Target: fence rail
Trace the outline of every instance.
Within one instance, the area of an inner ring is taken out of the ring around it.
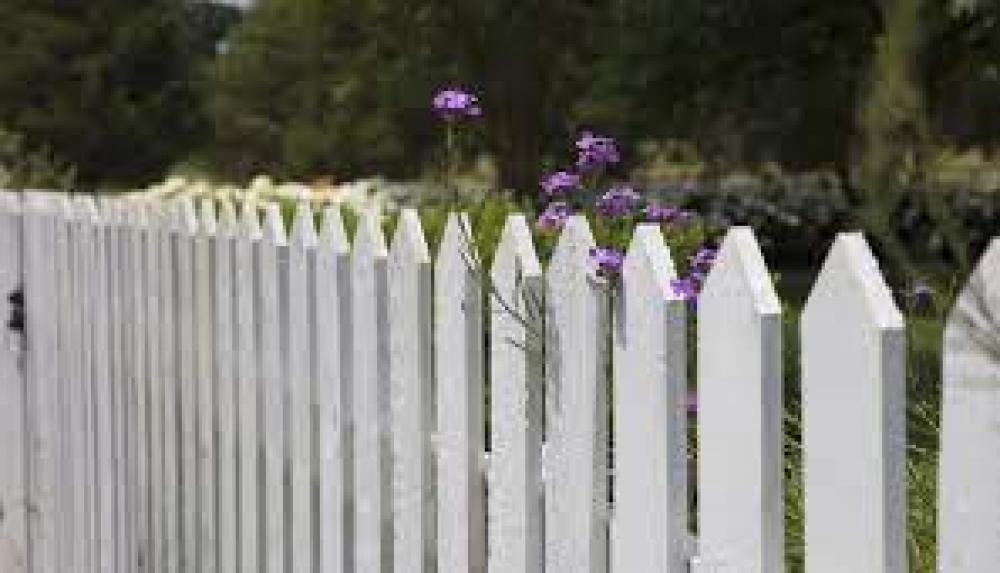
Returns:
[[[746,228],[730,229],[697,307],[697,335],[688,337],[691,306],[671,292],[675,264],[656,226],[637,227],[613,296],[588,261],[593,238],[585,218],[570,218],[546,269],[538,261],[524,216],[509,216],[490,269],[479,269],[467,217],[452,214],[433,258],[415,212],[404,210],[389,245],[374,214],[363,215],[350,243],[337,210],[300,206],[288,231],[276,207],[182,200],[175,204],[102,201],[25,192],[0,194],[0,288],[4,313],[13,319],[23,301],[23,334],[14,319],[0,336],[0,570],[7,572],[483,572],[775,572],[784,570],[782,308],[753,234]],[[806,569],[811,572],[906,572],[905,323],[861,234],[838,235],[804,310],[801,330]],[[943,422],[939,487],[940,571],[987,573],[1000,561],[1000,242],[994,239],[949,319],[944,345]],[[688,351],[688,341],[697,343],[697,476],[689,479]],[[697,539],[689,532],[691,486],[697,487]]]

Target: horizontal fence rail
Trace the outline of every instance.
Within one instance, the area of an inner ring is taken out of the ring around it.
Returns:
[[[377,214],[363,214],[350,241],[338,210],[299,206],[288,229],[277,206],[183,199],[170,204],[8,191],[0,194],[0,303],[6,323],[0,347],[0,572],[280,572],[771,573],[784,570],[783,311],[754,235],[747,227],[730,229],[696,307],[674,294],[675,264],[657,226],[637,226],[618,278],[599,276],[588,255],[595,240],[585,217],[571,217],[543,269],[523,215],[509,215],[488,270],[473,246],[469,218],[451,214],[433,255],[415,210],[402,210],[389,241]],[[862,235],[837,236],[802,315],[801,332],[805,566],[809,572],[906,572],[906,324]],[[939,478],[939,569],[948,572],[995,572],[1000,560],[1000,241],[994,239],[949,318],[944,341],[943,416]]]

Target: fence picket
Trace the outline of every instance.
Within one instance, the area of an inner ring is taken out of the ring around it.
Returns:
[[[802,379],[806,554],[806,569],[814,573],[850,571],[858,573],[889,573],[906,571],[905,454],[905,337],[903,320],[882,278],[875,259],[860,233],[838,235],[802,314]]]
[[[353,570],[345,540],[350,539],[352,524],[346,498],[353,469],[347,460],[350,436],[345,425],[350,411],[349,379],[346,374],[350,361],[350,301],[349,247],[339,210],[331,207],[324,210],[316,254],[316,267],[313,286],[315,301],[315,345],[317,418],[318,430],[318,519],[319,571],[337,573]]]
[[[362,216],[358,224],[351,258],[353,350],[352,364],[354,445],[355,541],[356,570],[374,573],[392,572],[391,465],[389,435],[389,345],[387,327],[387,250],[377,214],[369,212]]]
[[[943,573],[993,570],[1000,561],[1000,487],[996,478],[1000,473],[1000,383],[1000,248],[1000,239],[994,239],[982,258],[948,319],[944,340],[944,354],[941,450],[939,466],[939,570]]]
[[[548,380],[546,399],[547,438],[545,464],[546,484],[546,571],[553,573],[600,573],[607,569],[607,399],[606,350],[608,298],[604,287],[597,283],[588,253],[595,243],[585,218],[576,215],[568,220],[555,249],[547,275],[547,338]]]
[[[196,488],[197,549],[198,561],[195,569],[204,572],[216,571],[215,496],[215,395],[215,387],[213,373],[215,353],[212,311],[215,303],[213,288],[214,278],[213,242],[216,234],[215,204],[207,198],[200,202],[197,217],[198,230],[193,240],[193,329],[193,338],[196,357],[194,377],[196,407],[193,411],[197,421],[196,450],[197,465]]]
[[[497,248],[491,273],[493,292],[490,300],[491,436],[488,490],[489,536],[488,571],[540,573],[543,569],[541,450],[543,398],[543,324],[542,320],[544,288],[542,270],[533,246],[529,227],[523,215],[512,215],[507,219]]]
[[[219,218],[217,232],[213,242],[214,280],[214,373],[216,385],[217,447],[217,526],[218,534],[217,565],[219,573],[234,573],[239,570],[238,545],[238,523],[239,491],[237,487],[238,433],[236,408],[238,399],[235,370],[236,329],[234,289],[234,247],[237,230],[236,214],[232,203],[224,199],[219,206]]]
[[[121,279],[122,275],[119,236],[120,223],[118,206],[115,201],[105,198],[101,204],[104,221],[102,232],[104,241],[105,275],[107,298],[108,380],[110,388],[110,404],[111,452],[113,480],[111,484],[113,496],[114,529],[112,534],[115,570],[121,570],[126,562],[125,484],[124,419],[124,391],[122,330],[123,318]]]
[[[437,398],[438,511],[438,556],[440,569],[446,571],[479,572],[486,568],[486,510],[484,468],[485,443],[484,372],[484,348],[481,286],[478,275],[479,260],[472,239],[472,232],[465,214],[451,214],[446,224],[435,269],[435,338]]]
[[[289,571],[296,573],[310,573],[313,569],[313,526],[311,510],[315,505],[312,499],[312,461],[313,445],[312,438],[313,370],[313,331],[315,308],[312,276],[315,271],[315,250],[317,239],[314,215],[307,203],[299,203],[289,239],[286,281],[283,296],[287,303],[284,338],[287,342],[286,365],[288,428],[290,504],[289,510],[290,564]]]
[[[260,464],[260,451],[261,443],[259,427],[261,397],[267,386],[261,387],[261,382],[278,385],[278,380],[262,380],[257,359],[261,352],[272,352],[261,346],[264,342],[256,330],[257,314],[262,294],[258,290],[259,275],[255,275],[255,250],[261,243],[262,234],[257,209],[253,204],[244,203],[233,250],[236,334],[235,340],[236,376],[236,391],[238,403],[239,466],[239,507],[240,571],[258,571],[265,551],[260,542],[261,495]]]
[[[77,371],[72,364],[73,348],[73,333],[67,321],[75,302],[71,288],[72,280],[70,269],[72,258],[69,240],[69,220],[71,212],[67,197],[60,197],[53,210],[54,218],[53,256],[55,268],[55,311],[59,319],[56,325],[57,333],[58,374],[57,381],[58,418],[55,422],[58,427],[59,467],[57,491],[57,512],[60,517],[56,523],[59,542],[56,566],[62,571],[79,569],[74,560],[74,547],[77,537],[73,529],[75,508],[73,480],[74,454],[72,447],[73,429],[71,423],[74,404],[72,397],[73,378]],[[0,555],[0,571],[4,559]]]
[[[723,567],[750,573],[783,571],[784,516],[781,484],[783,479],[781,337],[781,308],[755,237],[749,228],[733,228],[728,232],[698,304],[698,419],[699,563],[708,572]]]
[[[685,323],[684,301],[672,294],[670,283],[676,277],[672,260],[657,225],[642,225],[636,229],[622,269],[622,286],[618,295],[613,333],[614,509],[610,538],[611,566],[615,572],[640,571],[680,572],[687,570],[687,442],[684,398],[686,390]]]
[[[394,559],[394,573],[434,571],[434,531],[431,434],[433,427],[433,393],[431,363],[431,317],[432,292],[431,259],[416,210],[406,209],[400,214],[388,261],[390,355],[391,426],[393,471]]]
[[[180,511],[181,545],[180,570],[189,571],[197,566],[198,503],[196,488],[198,483],[197,452],[197,400],[195,379],[197,375],[195,317],[194,266],[194,238],[198,232],[198,222],[196,208],[190,196],[179,200],[173,247],[176,259],[176,340],[178,398],[177,417],[179,442],[178,446],[180,485],[178,500]]]
[[[165,275],[161,245],[164,234],[163,226],[165,214],[159,204],[150,202],[147,212],[147,225],[144,231],[144,246],[146,253],[146,328],[147,344],[146,351],[148,395],[150,500],[149,525],[151,539],[149,557],[149,570],[159,573],[163,571],[166,563],[164,503],[163,423],[164,380],[161,375],[163,359],[162,354],[163,335],[161,328],[163,317],[164,280]]]
[[[287,246],[286,233],[277,205],[267,205],[262,239],[258,242],[256,279],[259,329],[257,351],[259,358],[263,411],[264,473],[265,565],[268,573],[284,572],[286,566],[284,465],[285,457],[285,433],[284,400],[282,389],[281,358],[284,342],[281,336],[280,274],[283,270]]]
[[[128,249],[131,262],[130,273],[126,278],[130,283],[132,327],[131,331],[133,391],[134,433],[132,451],[134,467],[133,498],[132,508],[133,546],[130,571],[144,572],[149,570],[149,488],[149,447],[148,410],[149,382],[146,338],[147,334],[145,315],[146,293],[146,254],[143,237],[146,225],[145,206],[137,202],[130,205],[126,213]]]

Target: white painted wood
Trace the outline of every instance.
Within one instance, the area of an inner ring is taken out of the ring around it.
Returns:
[[[941,449],[939,464],[939,553],[938,570],[944,573],[991,571],[1000,563],[1000,471],[1000,325],[1000,239],[994,239],[962,293],[948,320],[945,333]]]
[[[69,241],[69,203],[65,197],[60,197],[53,207],[54,221],[53,255],[54,260],[56,296],[55,304],[57,339],[57,407],[59,414],[57,419],[59,456],[57,480],[57,513],[60,517],[56,522],[58,543],[57,566],[61,572],[78,568],[74,561],[73,547],[75,538],[73,512],[75,506],[73,498],[73,458],[72,445],[73,429],[71,425],[73,403],[71,399],[72,378],[77,371],[71,363],[73,333],[68,320],[75,302],[72,297],[70,267],[72,258]],[[0,566],[5,559],[0,557]]]
[[[289,240],[287,266],[283,295],[287,305],[284,320],[286,346],[285,363],[285,377],[288,406],[288,456],[290,463],[289,549],[290,557],[289,572],[308,573],[313,570],[313,533],[312,510],[315,505],[312,499],[312,459],[313,447],[312,434],[313,374],[313,320],[315,309],[312,275],[314,271],[317,236],[313,212],[307,203],[300,203],[297,207]]]
[[[352,382],[353,386],[355,527],[354,531],[356,570],[374,573],[392,572],[393,549],[392,544],[390,430],[389,425],[390,405],[387,308],[387,250],[377,214],[370,212],[363,215],[358,223],[351,260],[352,282],[352,316],[353,338]]]
[[[135,559],[135,492],[135,439],[138,433],[135,424],[135,383],[133,347],[134,336],[133,301],[134,270],[132,266],[130,231],[127,208],[124,202],[118,199],[115,203],[116,219],[117,267],[111,270],[117,283],[120,303],[119,326],[121,401],[119,405],[121,424],[118,428],[122,459],[120,472],[122,481],[120,485],[119,529],[123,532],[119,549],[119,571],[134,571],[137,566]]]
[[[698,400],[699,562],[709,571],[712,567],[757,573],[783,571],[783,464],[781,342],[781,307],[755,237],[749,228],[739,227],[729,230],[698,302]]]
[[[29,569],[34,572],[56,572],[58,565],[57,490],[59,481],[58,404],[57,398],[58,378],[57,357],[58,343],[54,302],[56,274],[52,253],[54,245],[54,216],[49,199],[44,194],[29,193],[25,200],[23,255],[24,275],[27,391],[28,489],[30,511],[28,515],[30,563]]]
[[[161,287],[160,344],[161,356],[159,376],[162,389],[163,425],[163,492],[165,573],[176,573],[180,570],[181,548],[179,505],[180,476],[178,464],[179,451],[178,444],[178,321],[178,260],[175,244],[175,236],[179,233],[177,205],[168,205],[161,221]]]
[[[176,260],[176,316],[178,407],[177,411],[179,471],[180,477],[178,499],[181,538],[179,565],[181,571],[193,570],[197,565],[198,513],[197,486],[198,480],[196,431],[197,409],[196,380],[197,370],[195,319],[194,267],[194,238],[198,231],[197,211],[193,201],[188,195],[179,200],[177,216],[177,231],[174,235],[173,249]]]
[[[282,361],[283,340],[281,334],[280,274],[283,270],[287,247],[286,233],[277,205],[270,204],[266,206],[262,241],[258,242],[257,257],[256,282],[258,306],[258,351],[263,410],[264,492],[264,524],[265,571],[272,573],[286,571],[286,505],[284,483],[285,473],[285,427]]]
[[[812,573],[852,571],[857,573],[906,571],[905,448],[905,334],[903,321],[882,278],[876,260],[860,234],[839,234],[802,314],[802,370],[806,556],[806,569]]]
[[[92,251],[93,241],[92,214],[96,209],[90,196],[78,197],[75,205],[76,219],[74,223],[74,251],[76,283],[75,291],[81,304],[77,305],[73,325],[79,345],[77,360],[80,376],[80,405],[79,434],[73,445],[81,450],[80,470],[82,474],[78,492],[80,496],[78,503],[82,503],[80,510],[84,524],[82,531],[83,570],[88,572],[97,570],[97,524],[95,506],[97,485],[96,481],[93,386],[92,315],[95,310],[91,302],[93,263]]]
[[[607,400],[606,349],[608,299],[605,288],[597,282],[589,258],[594,241],[585,217],[575,216],[568,220],[554,252],[547,274],[547,337],[548,383],[546,391],[547,417],[546,472],[546,572],[551,573],[596,573],[605,571],[607,562]]]
[[[150,534],[149,571],[163,572],[166,561],[165,542],[163,454],[163,416],[164,386],[162,374],[162,352],[163,336],[161,332],[165,275],[161,245],[164,235],[164,215],[161,205],[152,201],[147,208],[147,226],[144,231],[143,245],[146,257],[145,273],[146,301],[146,362],[149,427],[148,443],[149,453],[149,530]]]
[[[345,463],[349,437],[345,425],[350,403],[347,371],[350,361],[350,334],[349,247],[339,211],[332,206],[324,210],[316,254],[316,267],[313,286],[315,295],[316,379],[318,462],[318,519],[319,571],[337,573],[353,570],[345,546],[349,536],[351,516],[346,510],[346,497],[353,467]]]
[[[431,435],[433,429],[432,332],[432,272],[431,259],[416,210],[406,208],[400,214],[388,261],[391,418],[393,484],[394,550],[394,573],[434,571],[434,499]]]
[[[214,204],[211,199],[204,199],[199,203],[198,224],[198,233],[194,240],[193,278],[194,282],[194,341],[196,353],[197,435],[197,470],[198,566],[197,571],[208,572],[217,571],[216,550],[217,544],[215,514],[216,503],[215,488],[215,382],[214,377],[215,355],[215,339],[213,313],[215,303],[214,280],[214,243],[217,227]]]
[[[263,550],[260,539],[260,438],[258,430],[261,393],[258,359],[257,334],[255,330],[257,291],[255,286],[254,247],[260,242],[261,232],[256,206],[244,204],[239,228],[234,245],[234,282],[236,302],[236,368],[236,390],[238,397],[239,460],[240,570],[259,571]]]
[[[488,489],[489,537],[488,571],[543,572],[543,553],[541,455],[543,401],[543,307],[544,288],[542,270],[533,246],[529,226],[523,215],[510,215],[507,220],[495,254],[491,277],[493,291],[490,300],[491,440]]]
[[[217,502],[218,506],[217,525],[218,536],[217,569],[220,573],[234,573],[240,570],[238,566],[238,524],[237,451],[238,445],[237,398],[235,366],[236,335],[234,285],[234,238],[238,225],[235,211],[231,202],[224,200],[219,205],[219,219],[217,233],[213,241],[214,289],[213,321],[214,325],[214,376],[216,385],[217,447]]]
[[[131,274],[126,279],[132,284],[130,289],[132,324],[131,335],[132,356],[134,431],[133,441],[134,483],[132,510],[133,544],[131,571],[145,572],[149,570],[149,549],[150,543],[149,520],[150,511],[149,506],[149,380],[146,313],[147,298],[146,291],[147,264],[145,240],[146,218],[144,205],[139,202],[129,205],[127,214],[130,267]]]
[[[441,571],[484,571],[486,564],[486,521],[484,463],[485,448],[484,359],[482,288],[477,269],[478,261],[467,216],[452,214],[446,224],[435,268],[435,338],[437,394],[438,514],[438,557]]]
[[[12,306],[7,296],[22,286],[22,227],[20,194],[5,191],[0,194],[0,298],[0,316],[4,320],[0,334],[0,451],[4,452],[4,461],[0,466],[0,504],[4,511],[4,519],[0,520],[0,568],[15,573],[26,573],[28,569],[27,485],[26,480],[25,387],[24,354],[26,346],[21,333],[7,328],[6,321],[11,316]]]
[[[687,430],[685,404],[686,384],[686,343],[685,302],[672,294],[670,283],[676,276],[672,260],[664,242],[658,225],[641,225],[636,228],[622,268],[622,283],[616,299],[613,334],[614,508],[610,532],[611,569],[616,572],[640,571],[687,572],[688,507],[687,490]]]

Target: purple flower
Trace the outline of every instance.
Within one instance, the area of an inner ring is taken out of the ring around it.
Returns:
[[[647,222],[668,223],[678,220],[682,215],[682,211],[676,207],[670,206],[661,206],[650,202],[644,209],[643,212],[644,217]]]
[[[546,176],[541,182],[541,187],[546,195],[551,196],[571,191],[579,188],[581,181],[579,174],[566,171],[557,171]]]
[[[697,394],[693,391],[688,391],[685,395],[684,402],[684,406],[686,411],[688,415],[693,415],[697,414],[698,410],[698,403]]]
[[[614,186],[595,201],[595,207],[597,212],[606,217],[621,217],[632,213],[636,208],[641,200],[641,196],[631,186]]]
[[[914,286],[909,294],[914,309],[920,311],[925,311],[929,309],[933,306],[934,300],[936,293],[935,289],[925,283],[919,283]]]
[[[434,111],[445,121],[454,121],[468,117],[478,117],[482,115],[482,111],[477,96],[457,88],[449,88],[441,91],[434,97],[433,104]]]
[[[568,204],[559,201],[550,203],[537,219],[536,224],[539,229],[545,231],[556,231],[561,229],[568,218],[572,215],[572,211]]]
[[[717,256],[718,252],[716,248],[709,246],[702,246],[696,253],[696,254],[688,259],[692,272],[701,275],[705,275],[709,271]]]
[[[616,275],[620,272],[624,259],[624,254],[619,250],[613,248],[603,247],[595,247],[590,250],[590,258],[597,268],[598,274],[607,277]]]
[[[599,136],[585,130],[576,144],[578,154],[577,167],[586,172],[607,165],[616,164],[621,160],[616,141],[609,137]]]
[[[671,287],[673,294],[689,302],[695,302],[701,290],[702,282],[697,276],[688,276],[671,281]]]

